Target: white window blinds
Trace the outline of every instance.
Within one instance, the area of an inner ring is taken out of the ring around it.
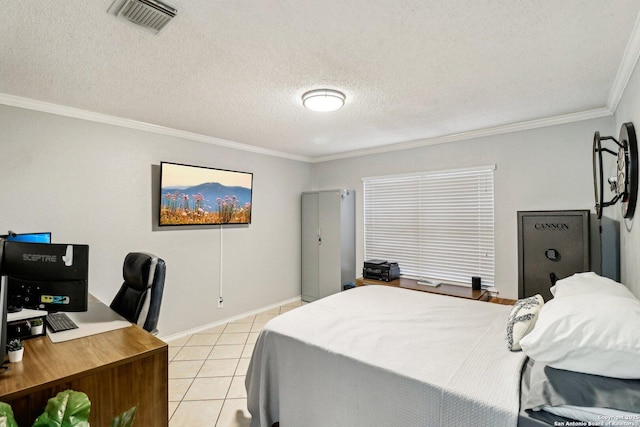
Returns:
[[[403,276],[410,276],[471,285],[471,276],[481,276],[483,285],[494,286],[494,165],[470,170],[457,170],[411,175],[363,178],[365,259],[379,259],[398,262]]]

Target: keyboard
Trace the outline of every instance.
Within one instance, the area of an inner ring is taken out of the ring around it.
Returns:
[[[47,324],[52,332],[57,332],[69,330],[78,328],[78,326],[68,317],[66,313],[58,312],[60,313],[50,313],[46,316],[46,320]]]

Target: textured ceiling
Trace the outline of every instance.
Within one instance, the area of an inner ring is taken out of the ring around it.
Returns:
[[[224,0],[170,0],[179,10],[178,16],[157,36],[121,22],[108,12],[113,0],[0,0],[3,12],[0,16],[0,94],[41,101],[211,137],[219,141],[242,144],[308,159],[320,159],[361,150],[379,149],[384,146],[438,138],[560,116],[614,108],[610,99],[622,64],[638,58],[625,58],[625,50],[633,36],[640,9],[638,0],[535,0],[524,2],[509,0]],[[307,90],[326,87],[341,90],[347,95],[346,106],[334,113],[316,113],[302,108],[300,97]]]

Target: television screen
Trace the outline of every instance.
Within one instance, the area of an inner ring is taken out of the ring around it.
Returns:
[[[251,224],[252,204],[252,173],[234,171],[165,162],[161,162],[160,171],[160,201],[159,226],[196,225],[245,224]]]

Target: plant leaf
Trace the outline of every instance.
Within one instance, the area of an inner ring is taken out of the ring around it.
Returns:
[[[123,412],[112,420],[111,427],[131,427],[135,418],[136,413],[137,409],[137,406],[135,406]]]
[[[54,397],[49,399],[44,413],[39,416],[34,423],[32,427],[89,427],[89,415],[91,403],[87,395],[84,393],[71,390],[66,390],[59,393]]]
[[[0,427],[18,427],[17,423],[16,423],[12,409],[10,405],[4,402],[0,402]]]

